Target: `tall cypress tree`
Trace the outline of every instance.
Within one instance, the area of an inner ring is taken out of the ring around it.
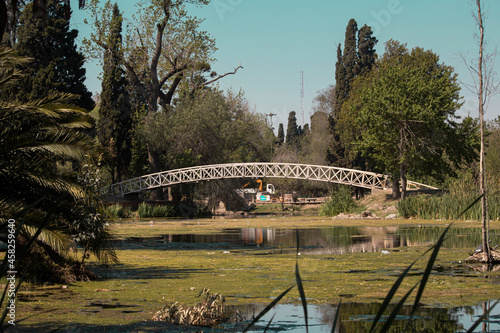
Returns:
[[[300,132],[299,128],[297,125],[296,111],[291,111],[289,114],[288,121],[286,137],[286,142],[288,145],[292,145],[297,144],[299,138]]]
[[[107,44],[111,48],[105,51],[104,55],[103,78],[102,82],[101,103],[99,111],[98,137],[102,145],[107,148],[109,155],[109,164],[113,182],[117,182],[121,180],[123,173],[130,162],[131,157],[130,150],[130,137],[131,117],[130,106],[127,94],[127,85],[125,72],[122,68],[118,55],[121,53],[122,39],[122,17],[116,2],[113,9],[113,14]]]
[[[32,58],[34,60],[22,69],[27,74],[14,90],[10,92],[10,96],[24,102],[46,97],[55,93],[70,93],[81,96],[74,104],[88,110],[93,109],[95,104],[89,91],[84,84],[86,70],[83,68],[84,62],[84,57],[77,49],[75,41],[79,32],[74,29],[70,30],[70,16],[71,12],[68,5],[63,4],[56,0],[48,0],[46,9],[47,13],[46,20],[35,15],[32,3],[27,4],[22,13],[18,30],[18,43],[14,46],[20,55]]]
[[[327,159],[330,164],[342,167],[347,167],[347,156],[343,145],[338,134],[337,123],[343,103],[348,99],[352,81],[353,81],[356,74],[356,66],[358,59],[356,36],[358,30],[356,21],[352,18],[348,23],[345,34],[344,51],[342,52],[340,43],[337,49],[337,59],[335,77],[336,84],[335,87],[335,106],[332,114],[329,118],[329,128],[331,133],[331,137],[327,155]]]
[[[356,76],[360,76],[364,75],[369,72],[372,68],[374,64],[377,57],[375,49],[375,46],[378,41],[373,35],[371,27],[365,24],[358,32],[358,61],[356,64],[354,72]]]
[[[348,98],[351,87],[352,82],[355,76],[355,71],[356,65],[358,61],[357,42],[357,31],[358,33],[357,23],[354,19],[350,19],[346,28],[345,37],[343,57],[343,62],[345,69],[345,85],[346,89],[345,93],[343,97],[344,99],[342,102]]]
[[[345,83],[346,71],[344,66],[342,53],[341,44],[339,44],[337,50],[337,58],[335,76],[335,82],[336,80],[335,89],[335,101],[333,114],[330,116],[337,120],[346,92],[346,87]]]
[[[279,145],[281,145],[285,142],[285,138],[284,129],[283,123],[280,123],[278,128],[277,143]]]
[[[342,106],[348,99],[350,94],[352,83],[356,76],[364,75],[371,70],[377,57],[374,47],[378,40],[373,35],[372,29],[365,24],[358,32],[356,19],[351,19],[348,23],[345,34],[344,50],[342,52],[340,43],[338,46],[335,79],[336,83],[335,88],[335,101],[333,113],[329,116],[329,129],[331,133],[331,139],[328,150],[327,159],[330,164],[343,167],[364,166],[364,161],[351,161],[345,149],[346,146],[339,135],[337,125]]]

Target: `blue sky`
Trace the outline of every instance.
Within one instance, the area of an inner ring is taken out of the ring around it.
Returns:
[[[217,61],[212,68],[219,73],[231,71],[240,63],[245,68],[236,74],[222,79],[219,84],[222,89],[243,90],[247,99],[257,112],[278,114],[273,119],[275,129],[280,122],[286,124],[289,111],[296,110],[299,124],[302,124],[301,103],[301,70],[304,77],[304,119],[308,123],[314,97],[334,81],[337,44],[344,42],[346,25],[351,18],[355,19],[360,27],[365,24],[371,25],[379,42],[376,47],[377,53],[382,56],[386,40],[394,39],[407,44],[409,48],[417,46],[429,49],[439,55],[442,62],[455,68],[461,81],[468,85],[472,83],[471,76],[462,59],[462,54],[470,61],[477,59],[478,48],[474,35],[478,30],[472,15],[475,1],[467,0],[322,0],[307,1],[288,0],[212,0],[210,4],[199,8],[191,5],[187,7],[191,15],[206,19],[202,27],[216,39],[218,50],[215,55]],[[482,0],[488,16],[485,25],[485,34],[488,45],[487,51],[492,52],[500,43],[500,0]],[[477,116],[477,98],[464,87],[461,92],[465,102],[458,114]],[[72,0],[73,10],[73,26],[80,30],[79,40],[89,33],[83,22],[89,13],[78,10],[76,0]],[[100,92],[100,83],[97,77],[101,69],[90,61],[87,65],[87,85],[92,92]],[[500,95],[491,99],[486,115],[487,120],[500,116]],[[117,1],[121,10],[126,17],[132,14],[134,1]],[[500,73],[500,58],[494,69]]]

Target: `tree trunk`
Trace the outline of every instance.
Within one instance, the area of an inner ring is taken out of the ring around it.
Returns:
[[[489,264],[492,260],[489,245],[488,224],[487,201],[487,197],[485,179],[484,146],[484,95],[483,62],[483,52],[484,30],[482,19],[481,7],[480,0],[475,0],[478,8],[478,22],[480,33],[479,49],[478,72],[479,89],[478,93],[479,103],[480,129],[480,138],[481,142],[480,149],[480,189],[482,213],[482,233],[483,255],[484,258]]]
[[[157,173],[161,171],[160,166],[158,153],[152,150],[148,144],[148,160],[150,169],[150,173]],[[148,99],[148,115],[146,118],[146,122],[150,121],[152,116],[157,112],[157,101],[159,93],[158,94],[159,89],[155,90],[156,93],[151,93]],[[158,188],[153,190],[152,189],[152,193],[151,200],[164,200],[163,188]]]
[[[407,170],[406,162],[402,162],[400,166],[401,187],[402,192],[401,193],[401,199],[405,199],[406,197],[407,180],[406,175],[406,168]]]
[[[401,195],[399,183],[399,177],[395,175],[393,175],[392,178],[392,195],[394,199],[400,199],[401,197]]]

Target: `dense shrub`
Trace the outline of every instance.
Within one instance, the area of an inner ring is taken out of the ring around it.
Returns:
[[[327,201],[321,206],[320,215],[323,216],[335,216],[341,213],[345,213],[350,211],[357,207],[357,205],[351,194],[350,188],[343,186],[337,188],[337,190],[332,192],[331,198]]]
[[[131,213],[130,208],[125,208],[122,206],[118,204],[114,204],[116,205],[108,206],[107,208],[107,212],[110,217],[115,218],[123,218],[130,217]]]

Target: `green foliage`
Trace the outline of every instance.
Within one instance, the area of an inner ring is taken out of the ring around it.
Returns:
[[[272,133],[266,125],[263,116],[249,112],[249,107],[242,94],[235,95],[231,93],[225,95],[221,92],[208,90],[195,99],[188,97],[179,101],[178,106],[172,110],[155,115],[142,130],[141,137],[148,146],[161,155],[161,168],[166,169],[185,167],[200,164],[208,164],[230,162],[240,162],[268,160],[273,139]]]
[[[144,125],[143,120],[147,112],[147,108],[143,103],[142,106],[139,99],[134,106],[134,111],[132,115],[132,127],[130,133],[129,131],[131,146],[131,159],[129,169],[131,176],[141,176],[149,173],[148,154],[148,148],[143,135]]]
[[[349,187],[345,186],[339,186],[337,190],[331,192],[331,198],[322,205],[320,212],[320,216],[335,216],[341,213],[345,213],[350,211],[357,207],[357,203],[356,202],[351,195],[351,191]]]
[[[346,28],[345,37],[344,48],[342,62],[345,69],[345,75],[343,79],[345,87],[344,94],[344,98],[337,102],[341,103],[348,98],[351,84],[355,76],[356,69],[356,64],[358,63],[358,59],[357,40],[356,36],[358,31],[357,23],[355,19],[350,19]]]
[[[373,32],[370,26],[365,24],[358,32],[358,60],[355,66],[354,71],[357,76],[361,76],[365,75],[370,72],[375,63],[377,57],[376,52],[374,48],[378,40],[373,36]]]
[[[343,103],[348,95],[348,91],[346,85],[346,70],[343,62],[343,58],[341,44],[339,43],[337,50],[337,58],[335,74],[335,95],[333,113],[331,114],[332,118],[337,119]]]
[[[291,146],[294,145],[298,145],[299,138],[300,134],[299,128],[297,124],[296,112],[292,110],[289,114],[288,119],[286,137],[286,144]]]
[[[184,0],[165,3],[156,1],[137,3],[134,14],[128,23],[130,27],[123,40],[123,61],[129,78],[132,82],[135,90],[146,99],[149,113],[157,112],[159,104],[165,110],[172,105],[176,97],[189,95],[205,84],[212,73],[210,69],[210,63],[214,60],[212,56],[216,49],[214,40],[207,32],[199,29],[203,20],[189,16],[185,8]],[[107,40],[113,26],[111,22],[113,9],[111,1],[90,0],[86,6],[91,16],[91,22],[93,29],[90,39],[84,39],[86,53],[91,56],[103,60],[102,54],[111,48]],[[208,0],[188,1],[197,4],[207,4]],[[155,52],[159,48],[163,52]]]
[[[126,208],[125,209],[122,205],[116,204],[107,207],[106,211],[109,217],[114,218],[121,218],[130,217],[131,214],[130,209]]]
[[[149,114],[142,120],[149,125],[160,106],[163,112],[170,113],[171,107],[179,97],[193,96],[195,92],[216,79],[207,82],[207,77],[212,75],[209,64],[214,61],[213,54],[216,50],[215,41],[207,32],[200,29],[203,20],[188,15],[183,0],[162,2],[158,1],[141,1],[137,5],[124,38],[122,62],[137,94],[142,95]],[[100,0],[90,0],[88,5],[93,31],[89,40],[84,40],[87,54],[97,58],[101,58],[102,53],[111,50],[109,43],[106,39],[112,26],[111,21],[113,8],[110,1],[106,1],[103,6]],[[159,172],[161,167],[160,155],[151,146],[146,145],[148,156],[149,168],[150,172]],[[143,143],[136,140],[132,145],[132,159],[134,168],[133,173],[138,170],[142,163],[136,163],[143,159],[138,153],[138,143]],[[152,197],[156,199],[162,199],[163,194],[159,189],[152,192]],[[207,4],[209,0],[195,0],[188,3],[201,4]]]
[[[137,212],[140,218],[161,217],[172,217],[177,216],[177,212],[174,206],[168,205],[157,205],[145,203],[144,202],[139,205]]]
[[[302,147],[303,155],[305,155],[305,161],[310,164],[321,165],[327,165],[326,159],[328,148],[328,122],[329,118],[327,113],[318,111],[311,116],[311,120],[310,133],[308,140],[308,145]]]
[[[471,163],[477,155],[475,147],[470,145],[470,136],[475,133],[460,133],[455,113],[461,105],[459,92],[460,88],[457,77],[452,67],[441,64],[437,55],[417,47],[410,52],[405,46],[393,41],[388,41],[386,51],[377,71],[372,71],[370,75],[358,79],[349,101],[342,110],[341,117],[345,131],[351,131],[357,134],[354,145],[356,151],[373,161],[378,170],[392,174],[395,182],[405,178],[407,173],[419,175],[454,174],[452,166],[458,168],[464,160]]]
[[[69,6],[55,0],[48,0],[46,8],[46,20],[34,13],[34,6],[32,2],[26,5],[19,20],[18,35],[18,42],[14,47],[19,54],[32,59],[29,65],[21,67],[25,75],[17,86],[3,93],[3,99],[17,99],[24,102],[40,99],[56,93],[70,93],[78,96],[72,103],[87,110],[93,110],[94,104],[91,94],[84,84],[85,77],[84,56],[77,49],[75,41],[79,31],[70,28],[70,11]]]
[[[367,74],[375,63],[377,56],[374,48],[377,42],[370,27],[365,24],[358,32],[357,23],[355,19],[350,19],[346,28],[345,36],[344,49],[342,54],[340,43],[337,50],[337,58],[335,78],[336,84],[335,89],[335,105],[333,117],[337,120],[343,104],[349,97],[353,80],[357,77]]]
[[[67,95],[57,95],[24,104],[0,101],[0,135],[5,139],[0,141],[0,180],[2,184],[1,199],[5,204],[22,207],[31,203],[44,196],[65,193],[74,198],[81,198],[82,190],[76,185],[74,181],[63,175],[58,174],[54,164],[55,160],[74,161],[82,160],[86,151],[92,146],[88,137],[79,130],[90,128],[93,120],[82,110],[75,108],[67,107],[73,96]],[[13,56],[13,52],[5,51],[0,54],[0,66]],[[3,82],[8,82],[10,78],[2,78]]]
[[[488,122],[487,127],[488,134],[486,138],[485,159],[485,167],[487,172],[491,175],[497,178],[500,178],[500,116],[495,119]]]

